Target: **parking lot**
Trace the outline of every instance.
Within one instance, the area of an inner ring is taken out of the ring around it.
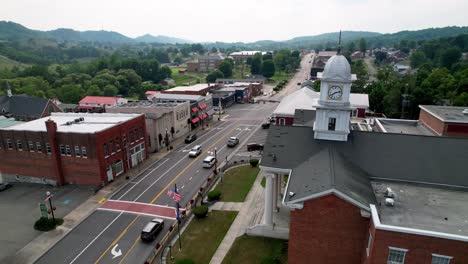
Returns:
[[[39,203],[45,203],[46,191],[50,191],[53,195],[52,200],[53,206],[56,207],[55,216],[62,218],[88,198],[95,193],[88,188],[80,187],[70,185],[59,188],[45,185],[22,183],[12,183],[12,187],[6,190],[0,192],[0,224],[1,228],[0,237],[0,263],[5,263],[1,260],[12,255],[25,246],[37,236],[43,232],[34,230],[33,226],[35,221],[40,217]]]

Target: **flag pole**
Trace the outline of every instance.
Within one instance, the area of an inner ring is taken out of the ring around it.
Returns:
[[[181,239],[180,232],[180,216],[179,207],[179,203],[177,200],[176,205],[176,217],[178,229],[179,245],[179,251],[183,250],[182,249]],[[176,184],[174,184],[175,190],[174,188],[175,193],[178,193]]]

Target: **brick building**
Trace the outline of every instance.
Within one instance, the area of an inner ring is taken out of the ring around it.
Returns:
[[[209,52],[204,55],[200,56],[197,62],[187,62],[187,72],[208,72],[218,68],[218,67],[224,59],[224,58],[221,54],[213,53],[209,53]]]
[[[443,106],[427,105],[419,105],[420,109],[419,122],[429,129],[435,134],[439,136],[467,137],[468,137],[468,108],[466,107]]]
[[[190,86],[180,86],[161,91],[161,93],[166,94],[177,94],[196,95],[205,96],[207,93],[218,88],[218,84],[212,84],[205,83],[201,84],[198,84]]]
[[[0,129],[0,170],[5,181],[19,181],[52,184],[56,185],[75,184],[97,186],[106,184],[147,158],[146,133],[144,115],[138,114],[100,114],[78,113],[54,113],[49,117],[40,119],[9,127]]]
[[[100,96],[86,96],[81,100],[79,101],[78,110],[78,111],[85,112],[105,112],[105,108],[107,107],[116,106],[128,103],[128,100],[124,98],[120,97]]]
[[[344,56],[337,54],[328,61],[322,76],[320,99],[315,103],[316,116],[314,126],[274,126],[270,127],[260,166],[266,178],[263,224],[248,228],[250,233],[271,236],[289,234],[288,259],[289,263],[346,263],[373,264],[388,263],[392,264],[415,263],[468,263],[468,230],[467,226],[468,204],[468,181],[466,166],[468,158],[468,139],[451,137],[368,132],[353,130],[350,121],[351,110],[350,101],[351,82],[355,79]],[[273,212],[290,210],[288,231],[275,226]],[[287,185],[281,185],[286,178]]]
[[[229,58],[230,57],[234,60],[246,60],[249,58],[253,57],[256,53],[260,53],[262,55],[266,54],[268,52],[256,51],[239,51],[237,52],[233,52],[229,54]]]

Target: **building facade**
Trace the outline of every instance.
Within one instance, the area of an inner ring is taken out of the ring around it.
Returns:
[[[464,107],[443,106],[425,105],[419,105],[420,111],[419,122],[429,129],[436,135],[440,136],[463,137],[468,137],[468,108]]]
[[[190,103],[187,101],[183,102],[161,103],[150,101],[139,101],[125,104],[120,106],[110,107],[106,109],[107,112],[112,113],[140,113],[145,114],[145,119],[148,141],[148,148],[150,152],[157,152],[161,147],[165,147],[169,143],[178,138],[186,135],[190,130],[190,124],[188,121],[190,118]]]
[[[120,97],[95,96],[86,96],[81,100],[79,101],[78,110],[82,112],[104,112],[106,107],[109,107],[116,106],[128,103],[128,100],[124,98]]]
[[[0,129],[0,169],[4,180],[52,184],[56,185],[73,184],[99,186],[105,185],[131,168],[137,165],[147,158],[147,148],[144,116],[140,114],[97,114],[75,113],[53,113],[52,116],[5,128]]]
[[[187,65],[187,71],[190,72],[209,72],[213,70],[218,68],[218,67],[224,59],[224,58],[221,54],[213,53],[206,53],[206,54],[199,57],[198,62],[188,62]]]

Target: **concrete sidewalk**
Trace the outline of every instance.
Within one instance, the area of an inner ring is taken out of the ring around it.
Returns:
[[[246,228],[257,224],[261,224],[263,216],[264,200],[264,188],[260,185],[263,175],[259,173],[252,187],[243,203],[228,203],[218,202],[211,206],[209,210],[231,210],[240,209],[239,213],[228,231],[220,245],[217,249],[210,262],[210,264],[221,264],[236,238],[245,234]]]
[[[2,260],[7,263],[18,264],[26,264],[33,263],[39,259],[44,254],[91,214],[107,199],[116,191],[123,187],[128,182],[139,175],[144,173],[157,161],[163,158],[170,153],[166,148],[162,147],[158,153],[150,154],[147,160],[140,167],[138,166],[132,168],[125,174],[117,178],[111,183],[101,189],[95,194],[63,218],[64,222],[62,225],[51,231],[43,233],[34,239],[14,255]],[[176,147],[184,142],[184,137],[180,137],[172,142],[172,146]],[[218,123],[212,123],[209,127],[204,129],[198,128],[191,131],[191,133],[200,133],[200,131],[208,131],[211,127]],[[125,180],[128,175],[129,179]]]

